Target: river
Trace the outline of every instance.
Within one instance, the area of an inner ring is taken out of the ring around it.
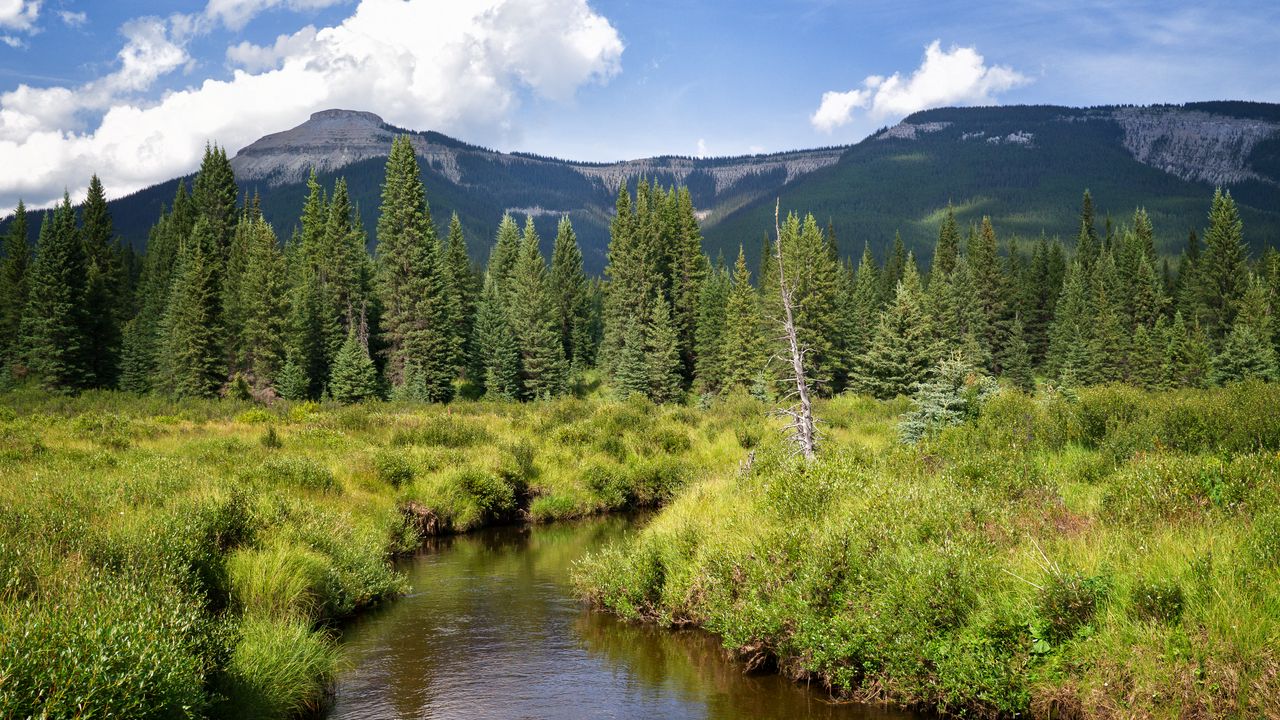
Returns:
[[[335,700],[326,717],[336,720],[399,718],[467,719],[676,718],[812,718],[862,720],[907,720],[921,716],[869,706],[829,704],[821,690],[812,691],[775,675],[748,675],[726,656],[715,637],[700,630],[676,630],[623,622],[608,614],[591,611],[573,594],[569,579],[572,563],[585,553],[635,528],[633,519],[610,517],[573,523],[495,529],[432,541],[426,549],[401,563],[414,589],[407,595],[357,619],[343,631],[342,642],[348,664],[338,678]]]

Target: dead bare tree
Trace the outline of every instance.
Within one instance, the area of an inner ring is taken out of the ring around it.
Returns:
[[[801,346],[794,322],[791,290],[787,284],[784,267],[779,217],[780,200],[775,203],[775,248],[779,277],[779,286],[783,309],[782,320],[784,335],[788,345],[793,376],[786,380],[795,382],[795,390],[787,393],[787,397],[796,397],[796,403],[789,408],[780,409],[776,412],[791,419],[785,430],[807,461],[814,459],[817,445],[816,423],[813,415],[808,381],[804,367],[805,349]]]

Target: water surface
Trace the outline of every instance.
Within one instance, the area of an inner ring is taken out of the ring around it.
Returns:
[[[412,593],[356,621],[342,635],[349,669],[338,678],[335,702],[327,717],[336,719],[429,718],[437,719],[704,718],[810,718],[862,720],[905,720],[919,716],[873,707],[829,704],[821,690],[812,691],[774,675],[744,675],[741,666],[728,659],[715,637],[698,630],[677,631],[623,622],[608,614],[588,610],[573,594],[568,578],[574,559],[636,527],[631,520],[615,517],[581,522],[522,528],[500,528],[437,541],[402,565],[413,587]]]

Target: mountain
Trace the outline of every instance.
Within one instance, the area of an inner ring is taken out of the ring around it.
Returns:
[[[945,108],[918,112],[854,145],[729,158],[660,157],[612,163],[582,163],[522,153],[500,153],[432,132],[416,132],[391,126],[373,113],[344,110],[319,111],[298,127],[263,137],[239,151],[231,161],[242,191],[261,193],[264,212],[284,237],[295,227],[312,167],[326,187],[338,176],[346,177],[372,242],[386,153],[395,135],[408,134],[422,162],[422,173],[436,222],[446,224],[450,211],[460,214],[474,259],[484,259],[502,212],[533,216],[549,252],[558,216],[567,212],[574,220],[589,271],[600,272],[605,265],[609,220],[620,184],[645,177],[688,186],[700,211],[708,252],[732,257],[741,242],[754,258],[771,227],[774,198],[780,198],[784,209],[811,212],[834,227],[843,253],[856,256],[867,241],[879,254],[899,231],[910,248],[927,261],[942,213],[951,202],[964,223],[990,214],[1001,237],[1075,236],[1080,194],[1090,187],[1100,219],[1109,214],[1118,226],[1141,204],[1152,214],[1161,250],[1176,255],[1190,229],[1202,229],[1214,185],[1229,187],[1240,204],[1247,241],[1256,248],[1280,241],[1280,104],[1216,102],[1176,106],[1071,108],[1052,106]],[[178,178],[110,203],[118,232],[141,246],[163,203],[171,201]]]

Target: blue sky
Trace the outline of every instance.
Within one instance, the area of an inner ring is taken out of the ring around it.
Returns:
[[[373,111],[399,126],[441,131],[482,145],[588,160],[610,160],[666,153],[725,155],[854,142],[916,109],[948,104],[1039,103],[1082,105],[1228,99],[1280,101],[1280,4],[1265,2],[1189,3],[1020,2],[1013,3],[786,0],[694,3],[665,0],[215,0],[84,2],[70,0],[0,0],[0,208],[11,208],[19,196],[36,206],[59,196],[65,186],[78,196],[90,172],[98,172],[114,196],[193,170],[206,139],[220,142],[233,152],[260,135],[296,125],[316,110],[337,106]]]

